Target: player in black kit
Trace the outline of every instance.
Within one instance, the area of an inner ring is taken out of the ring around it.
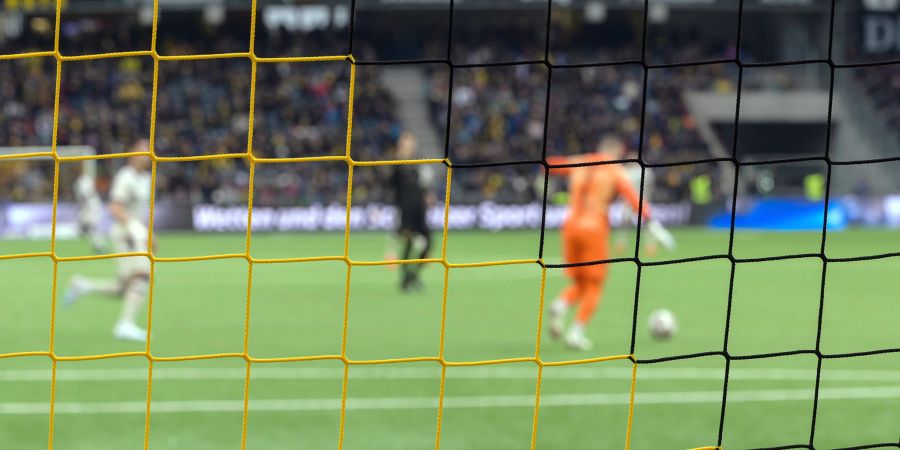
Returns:
[[[397,233],[399,237],[403,242],[402,260],[428,258],[431,246],[431,235],[427,224],[426,217],[428,206],[432,199],[432,195],[423,181],[421,165],[412,165],[395,165],[391,178],[391,185],[393,189],[395,202],[400,216],[400,221]],[[402,291],[419,290],[423,287],[419,277],[423,264],[401,264],[401,287]],[[417,155],[417,141],[415,135],[405,131],[398,139],[396,153],[396,159],[401,160],[415,159]]]

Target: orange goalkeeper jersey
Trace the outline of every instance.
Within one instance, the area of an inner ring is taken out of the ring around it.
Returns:
[[[640,203],[639,195],[632,186],[626,173],[619,164],[602,164],[591,166],[552,168],[550,175],[568,177],[569,187],[569,203],[570,209],[564,226],[585,229],[608,229],[608,209],[618,196],[622,196],[636,213]],[[554,156],[546,158],[550,165],[561,165],[594,162],[610,161],[609,157],[599,153],[593,153],[568,157],[564,156]],[[649,206],[645,204],[642,213],[644,220],[649,218]]]

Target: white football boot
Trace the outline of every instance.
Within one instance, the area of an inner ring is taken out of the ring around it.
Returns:
[[[132,323],[126,322],[118,322],[113,329],[113,334],[116,339],[140,342],[146,342],[147,335],[147,331],[139,327]]]
[[[583,329],[579,324],[574,324],[566,335],[565,342],[570,348],[583,351],[587,351],[593,349],[593,342],[584,335]]]

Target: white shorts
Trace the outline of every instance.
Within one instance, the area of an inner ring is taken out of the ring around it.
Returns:
[[[147,252],[147,230],[146,226],[138,222],[134,221],[125,226],[117,223],[112,226],[111,231],[111,242],[114,253],[120,253]],[[150,259],[141,255],[136,257],[130,257],[116,258],[118,269],[119,278],[128,279],[138,276],[149,276],[150,270]]]

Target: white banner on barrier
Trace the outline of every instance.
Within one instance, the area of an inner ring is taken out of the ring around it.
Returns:
[[[181,205],[161,202],[156,205],[154,223],[157,231],[194,230],[200,232],[241,232],[246,230],[247,210],[245,206]],[[346,209],[342,204],[321,205],[315,204],[308,206],[269,207],[255,205],[253,216],[254,231],[269,232],[335,231],[344,229]],[[472,205],[452,204],[448,222],[449,227],[456,230],[477,229],[491,230],[522,229],[536,229],[541,226],[542,210],[540,203],[519,204],[503,204],[490,202]],[[52,205],[48,203],[0,203],[0,239],[48,239],[52,228]],[[854,225],[900,227],[900,195],[865,198],[848,197],[834,200],[841,202],[847,211],[849,222]],[[394,205],[371,204],[351,208],[351,230],[392,230],[396,228],[398,217]],[[703,225],[698,217],[692,217],[692,205],[688,202],[651,205],[654,216],[667,225]],[[77,208],[73,203],[61,202],[57,210],[57,237],[63,239],[75,237],[78,233]],[[559,205],[548,205],[546,213],[546,228],[559,228],[567,213],[567,207]],[[625,205],[618,203],[611,206],[610,221],[613,226],[621,226],[624,221],[633,220]],[[427,220],[432,229],[438,230],[443,227],[443,205],[427,211]],[[100,225],[101,229],[108,227],[109,217],[104,217]]]
[[[449,229],[474,229],[495,230],[540,228],[542,221],[542,204],[537,202],[525,204],[503,204],[492,202],[483,202],[475,205],[451,205],[448,223]],[[289,207],[265,207],[255,206],[253,210],[253,231],[331,231],[344,229],[346,218],[346,206],[339,204],[317,205]],[[193,229],[204,232],[245,231],[247,222],[247,208],[238,206],[228,207],[212,205],[199,205],[193,208]],[[355,230],[392,230],[397,227],[398,215],[394,205],[370,204],[351,208],[350,227]],[[652,205],[655,216],[664,223],[672,225],[686,225],[690,219],[691,205],[687,202],[681,203]],[[567,206],[549,205],[546,212],[546,228],[559,228],[567,214]],[[441,206],[430,208],[427,212],[427,222],[432,229],[443,228],[444,210]],[[630,220],[630,215],[625,213],[623,204],[614,204],[610,212],[610,220],[613,226],[618,226],[625,220]]]
[[[885,198],[884,203],[884,220],[885,224],[891,227],[900,227],[900,195],[893,195]]]

